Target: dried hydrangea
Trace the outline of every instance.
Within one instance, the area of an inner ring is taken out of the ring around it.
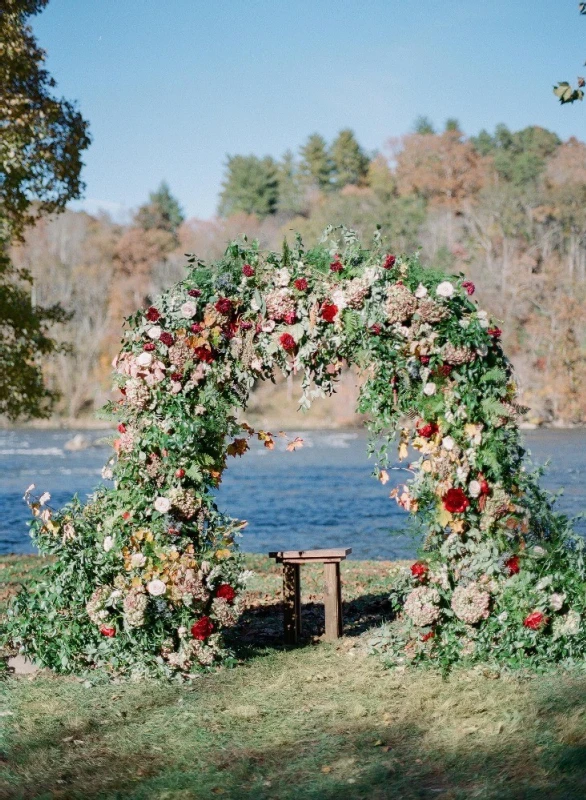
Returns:
[[[103,623],[109,616],[107,609],[113,590],[112,586],[103,585],[96,588],[86,605],[86,611],[91,621],[96,624]]]
[[[451,604],[452,609],[457,617],[468,624],[474,624],[488,617],[489,613],[490,599],[489,593],[480,589],[476,583],[471,583],[466,586],[458,586],[455,590],[452,597]]]
[[[450,343],[446,343],[442,349],[442,358],[445,363],[456,366],[462,365],[474,361],[476,357],[476,353],[471,349],[466,347],[456,346]]]
[[[131,378],[126,383],[124,387],[126,401],[131,405],[137,408],[142,408],[147,405],[150,398],[150,392],[148,386],[141,380],[137,378]]]
[[[277,321],[285,320],[289,316],[295,314],[296,308],[296,304],[294,298],[287,288],[281,288],[271,292],[266,296],[265,300],[267,315],[271,319]]]
[[[233,626],[237,621],[239,614],[237,607],[223,598],[215,598],[212,604],[212,613],[221,625],[228,627]]]
[[[412,590],[407,597],[404,606],[405,613],[412,621],[416,625],[422,627],[431,625],[439,618],[440,614],[439,604],[440,600],[439,592],[433,588],[424,586],[420,586]]]
[[[148,603],[148,599],[142,588],[132,588],[129,593],[125,596],[123,603],[123,611],[125,622],[128,627],[141,627],[145,621],[145,614]]]
[[[387,291],[387,300],[385,305],[385,309],[388,321],[393,324],[403,322],[409,319],[417,310],[417,300],[407,287],[402,284],[398,283],[390,285]]]
[[[559,638],[562,636],[574,636],[579,634],[580,630],[581,616],[576,610],[570,610],[566,615],[556,618],[553,623],[553,635],[555,639]]]
[[[493,490],[492,496],[487,497],[481,520],[480,527],[481,531],[486,531],[498,519],[505,515],[509,509],[510,501],[510,497],[502,488],[497,486]]]
[[[169,493],[169,499],[173,508],[177,509],[182,515],[188,519],[193,518],[199,509],[201,502],[193,490],[186,490],[182,488],[173,488]]]
[[[169,361],[180,370],[183,370],[187,362],[193,360],[193,353],[187,344],[184,340],[177,340],[169,349]]]
[[[417,312],[423,322],[428,323],[437,323],[448,317],[448,312],[446,308],[433,300],[429,298],[425,298],[420,300],[417,306]]]
[[[354,278],[349,283],[345,289],[345,296],[346,304],[349,308],[358,309],[362,308],[365,299],[369,292],[370,288],[369,282],[363,278]]]

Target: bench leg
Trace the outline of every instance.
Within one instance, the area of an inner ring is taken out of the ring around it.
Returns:
[[[340,566],[338,562],[335,563],[328,563],[324,564],[325,580],[324,605],[325,611],[325,637],[327,641],[332,641],[342,636],[343,630],[342,615],[341,592]]]
[[[284,582],[283,589],[284,611],[284,632],[286,644],[296,644],[300,638],[301,630],[301,610],[300,587],[300,564],[289,564],[285,563],[283,566],[283,578]]]

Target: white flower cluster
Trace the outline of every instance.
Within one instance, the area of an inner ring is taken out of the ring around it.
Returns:
[[[431,625],[439,618],[440,614],[439,604],[440,598],[439,592],[434,588],[423,586],[414,588],[407,597],[404,606],[404,610],[406,614],[412,621],[416,625],[422,627]]]
[[[468,624],[474,624],[488,617],[489,613],[490,599],[489,593],[480,589],[476,583],[471,583],[466,586],[458,586],[455,590],[452,597],[451,604],[452,609],[457,617]]]

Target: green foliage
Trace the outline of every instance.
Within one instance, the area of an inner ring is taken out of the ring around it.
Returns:
[[[340,132],[333,142],[330,151],[330,155],[333,166],[334,184],[337,188],[342,188],[347,185],[359,185],[364,182],[368,171],[369,159],[358,142],[352,130],[345,129]]]
[[[135,223],[144,230],[160,229],[175,234],[177,230],[184,220],[184,215],[177,199],[173,196],[167,183],[163,181],[155,192],[150,193],[148,203],[140,207],[135,218]]]
[[[582,77],[578,77],[577,81],[578,85],[577,88],[572,87],[567,81],[561,81],[553,87],[553,93],[559,100],[562,105],[570,102],[570,104],[583,99],[584,95],[583,87],[586,85],[586,80]],[[586,4],[580,1],[579,6],[579,13],[582,15],[586,15]]]
[[[435,128],[432,122],[428,116],[420,115],[415,121],[413,127],[414,133],[421,135],[432,135],[436,133]]]
[[[333,166],[325,139],[319,134],[316,133],[309,136],[307,141],[300,149],[301,160],[300,165],[301,174],[307,183],[321,190],[326,190],[331,188]]]
[[[291,150],[287,150],[283,156],[277,167],[278,187],[278,194],[277,211],[281,214],[288,216],[294,216],[300,213],[303,207],[303,194],[299,167]]]
[[[268,156],[261,159],[254,155],[246,156],[228,156],[225,175],[220,196],[219,214],[225,216],[240,212],[248,214],[255,214],[262,218],[276,212],[278,203],[278,177],[277,166],[274,160]]]
[[[525,187],[534,183],[543,173],[547,158],[553,154],[561,143],[559,137],[554,133],[538,126],[531,126],[513,133],[504,125],[500,123],[492,136],[485,129],[476,137],[471,138],[472,143],[482,156],[492,155],[496,171],[508,182],[517,187]]]

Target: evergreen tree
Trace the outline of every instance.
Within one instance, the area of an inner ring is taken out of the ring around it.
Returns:
[[[300,181],[299,167],[291,150],[287,150],[284,154],[281,161],[278,165],[278,211],[283,214],[294,216],[300,213],[302,206],[302,192]]]
[[[495,169],[507,182],[520,188],[534,185],[545,169],[548,158],[553,155],[561,143],[559,137],[554,133],[538,126],[531,126],[513,133],[503,124],[498,124],[492,137],[485,129],[470,140],[478,153],[484,156],[492,156]]]
[[[318,133],[314,133],[308,137],[307,142],[300,149],[301,158],[300,167],[301,174],[307,183],[321,190],[328,190],[331,186],[333,166],[328,151],[327,144],[324,138]]]
[[[220,196],[219,215],[226,217],[238,212],[256,215],[263,218],[276,212],[278,203],[278,175],[277,166],[273,158],[267,156],[261,159],[253,155],[248,156],[236,155],[228,156],[225,175]]]
[[[175,234],[177,230],[184,220],[184,214],[177,200],[171,193],[167,183],[162,181],[157,191],[150,193],[148,203],[140,207],[135,218],[136,225],[144,230],[160,229]]]
[[[344,128],[338,135],[332,144],[331,151],[331,159],[334,169],[334,182],[337,189],[349,184],[358,185],[364,182],[368,171],[369,159],[360,146],[352,130]]]
[[[415,120],[415,122],[413,127],[414,133],[421,135],[432,135],[436,133],[435,128],[431,120],[427,116],[421,115]]]
[[[461,130],[459,121],[455,118],[451,117],[446,120],[444,127],[445,132],[460,132]]]

